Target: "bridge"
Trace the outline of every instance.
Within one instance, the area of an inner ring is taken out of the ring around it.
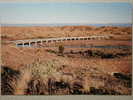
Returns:
[[[105,39],[109,39],[109,36],[91,36],[87,37],[66,37],[56,38],[52,38],[38,39],[33,39],[23,40],[19,40],[11,41],[17,45],[15,46],[19,46],[23,47],[28,46],[29,47],[35,45],[36,46],[40,44],[40,45],[44,45],[42,44],[47,43],[60,42],[67,41],[82,40],[96,40],[94,39],[100,40]]]

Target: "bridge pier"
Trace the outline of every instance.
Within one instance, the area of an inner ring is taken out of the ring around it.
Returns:
[[[18,46],[18,43],[15,43],[16,47]]]
[[[22,47],[24,47],[24,41],[22,44]]]
[[[29,42],[29,47],[31,47],[31,42]]]
[[[41,45],[43,45],[43,41],[41,39]]]
[[[35,41],[35,46],[37,46],[37,41]]]

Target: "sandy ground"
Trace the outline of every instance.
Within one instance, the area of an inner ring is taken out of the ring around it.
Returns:
[[[29,47],[24,48],[20,48],[16,47],[13,45],[3,45],[2,48],[2,64],[6,66],[8,66],[12,68],[19,69],[20,67],[24,67],[27,64],[29,64],[33,62],[37,59],[39,58],[40,59],[43,61],[50,59],[56,59],[61,60],[63,59],[69,62],[70,66],[71,65],[70,63],[74,64],[76,66],[82,65],[81,64],[82,61],[84,66],[87,65],[95,66],[95,65],[102,68],[108,72],[127,72],[125,73],[131,72],[131,56],[124,57],[119,59],[101,59],[97,58],[89,59],[81,58],[77,58],[61,57],[56,54],[50,53],[46,51],[49,50],[53,50],[57,52],[58,52],[58,48],[56,46],[54,49],[48,48],[27,48]],[[80,49],[72,49],[68,48],[64,50],[66,51],[64,52],[70,52],[71,50],[76,51],[83,51],[88,49],[78,48]]]
[[[132,45],[131,38],[131,27],[108,27],[110,26],[104,27],[84,26],[73,26],[53,27],[43,27],[37,26],[39,27],[2,27],[2,41],[11,40],[25,39],[34,38],[42,38],[55,37],[74,36],[79,36],[98,35],[110,35],[114,37],[108,40],[90,40],[82,41],[83,40],[76,41],[72,41],[66,42],[60,43],[62,42],[56,43],[45,44],[43,45],[52,46],[57,46],[61,44],[64,45],[108,45],[118,45],[116,46],[122,45],[126,45],[130,46]],[[3,42],[2,47],[2,63],[3,65],[15,68],[24,67],[26,63],[27,64],[32,63],[34,60],[35,59],[39,57],[42,59],[50,59],[55,57],[60,59],[61,58],[56,55],[52,54],[49,54],[47,51],[46,53],[46,48],[42,48],[38,50],[40,52],[40,56],[37,55],[37,48],[18,48],[14,46],[16,45],[4,44]],[[104,68],[107,69],[116,71],[120,70],[129,72],[131,68],[131,57],[127,57],[125,58],[109,60],[98,59],[98,61],[97,63],[97,59],[89,59],[88,61],[84,60],[84,62],[87,62],[96,61],[97,65],[103,64]],[[82,59],[79,58],[79,59],[73,61],[76,61],[80,63]],[[64,59],[68,59],[69,61],[69,57]],[[107,68],[108,64],[110,67]],[[122,67],[120,66],[125,65]],[[126,67],[126,70],[122,70],[125,69]]]
[[[58,53],[52,53],[48,51],[51,50],[55,52],[58,52],[58,46],[61,45],[114,45],[118,46],[123,45],[131,46],[132,45],[131,38],[131,27],[101,27],[81,26],[65,26],[63,27],[2,27],[2,43],[1,50],[2,62],[2,66],[6,66],[12,69],[19,70],[25,67],[29,64],[30,64],[34,63],[38,58],[41,62],[45,62],[49,60],[53,60],[57,61],[59,65],[57,66],[68,66],[63,69],[64,72],[71,72],[73,73],[74,71],[86,68],[90,69],[92,68],[96,68],[103,72],[111,74],[113,72],[120,72],[128,74],[131,73],[132,65],[132,59],[131,54],[123,57],[110,59],[92,58],[87,58],[77,54],[78,55],[71,55],[69,56],[64,53],[64,56],[59,56]],[[111,35],[112,37],[108,40],[96,40],[76,41],[71,42],[73,41],[65,42],[61,43],[61,42],[57,43],[45,44],[43,45],[52,46],[57,46],[57,48],[44,48],[46,47],[40,48],[32,48],[24,47],[26,48],[17,47],[13,44],[8,44],[4,43],[5,41],[10,40],[26,39],[39,38],[61,37],[70,36],[68,37],[75,36],[88,36],[90,35]],[[77,49],[65,48],[65,52],[70,52],[71,50],[76,51],[83,51],[87,49],[80,48],[82,49]],[[97,82],[95,81],[89,84],[93,84]],[[115,51],[117,51],[121,53],[121,51],[117,50]],[[17,87],[23,87],[21,85]],[[110,51],[114,52],[111,50],[110,50]],[[127,94],[129,93],[130,95],[129,91]]]
[[[131,38],[132,28],[130,27],[113,27],[109,26],[103,27],[105,26],[101,27],[87,26],[70,26],[54,27],[46,27],[36,26],[30,27],[31,26],[27,27],[3,27],[1,28],[2,34],[2,39],[5,40],[11,40],[26,39],[39,38],[43,38],[60,37],[71,37],[76,36],[74,37],[82,36],[99,35],[111,35],[114,39],[118,39],[131,40]]]

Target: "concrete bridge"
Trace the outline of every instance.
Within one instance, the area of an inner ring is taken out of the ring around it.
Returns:
[[[11,41],[17,45],[15,46],[21,46],[22,47],[29,46],[29,47],[33,45],[37,46],[37,45],[41,44],[39,45],[43,45],[45,43],[60,42],[67,41],[82,40],[96,40],[94,39],[100,40],[105,39],[109,39],[109,36],[91,36],[87,37],[68,37],[54,38],[40,39],[33,39],[25,40],[21,40]]]

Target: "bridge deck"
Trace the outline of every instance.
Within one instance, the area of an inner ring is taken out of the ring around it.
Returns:
[[[86,40],[97,39],[101,39],[99,40],[104,39],[109,39],[109,36],[90,36],[86,37],[64,37],[56,38],[52,38],[38,39],[33,39],[23,40],[19,40],[11,41],[11,42],[16,44],[17,45],[29,45],[30,46],[32,44],[36,44],[41,43],[41,44],[45,42],[47,43],[52,42],[66,41],[73,40]]]

